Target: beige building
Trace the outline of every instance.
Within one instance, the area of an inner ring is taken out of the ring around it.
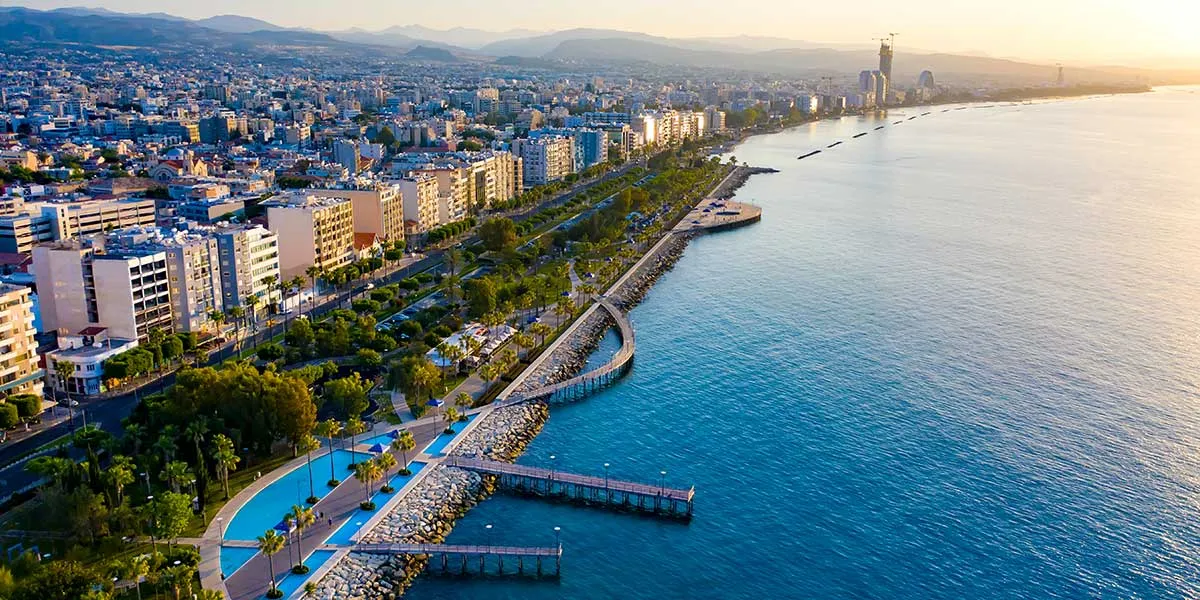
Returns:
[[[414,174],[398,181],[404,201],[405,229],[407,234],[413,235],[423,233],[439,225],[439,187],[437,177],[425,174]]]
[[[303,275],[308,267],[314,265],[323,270],[331,270],[352,262],[354,257],[354,228],[352,203],[349,199],[325,196],[319,194],[297,193],[279,196],[264,204],[267,209],[268,228],[279,238],[280,266],[281,276],[285,279]]]
[[[34,316],[29,287],[0,284],[0,393],[9,395],[32,394],[41,397],[44,371],[38,365],[37,343],[35,339]]]
[[[362,183],[344,184],[334,189],[312,190],[312,194],[349,199],[352,204],[354,233],[374,233],[379,240],[390,242],[404,242],[404,202],[400,186],[393,182],[388,183],[372,181],[363,181]]]
[[[173,316],[177,331],[190,332],[199,332],[213,329],[216,325],[210,317],[211,312],[224,312],[217,238],[180,232],[173,237],[167,238],[160,244],[166,253]]]
[[[50,218],[55,224],[56,239],[60,240],[101,233],[111,230],[132,227],[154,226],[156,222],[155,200],[151,198],[128,198],[116,200],[100,200],[65,203],[46,203],[41,206],[42,214]]]

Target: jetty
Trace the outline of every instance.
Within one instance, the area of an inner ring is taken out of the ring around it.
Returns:
[[[660,485],[652,485],[570,473],[555,470],[468,457],[451,456],[443,464],[497,477],[500,487],[512,491],[545,497],[556,498],[626,510],[643,512],[671,518],[691,519],[694,508],[695,488],[679,489],[666,487],[665,481]]]
[[[617,325],[617,329],[622,341],[620,349],[603,365],[586,373],[558,383],[511,395],[509,399],[514,402],[542,399],[551,402],[572,401],[586,396],[610,384],[621,377],[632,363],[635,352],[635,340],[632,326],[626,314],[615,306],[606,297],[600,297],[597,301],[597,305],[608,313]]]
[[[423,556],[428,558],[427,570],[459,575],[477,574],[482,575],[505,575],[505,559],[515,563],[515,574],[559,577],[561,570],[562,544],[551,547],[526,547],[487,545],[399,544],[355,544],[347,546],[323,546],[319,549],[348,549],[354,552],[371,554]],[[543,564],[544,560],[553,560],[553,570],[548,573]],[[532,569],[526,570],[526,560],[531,561]],[[488,567],[493,563],[497,566],[494,570]],[[441,565],[439,570],[434,565]]]

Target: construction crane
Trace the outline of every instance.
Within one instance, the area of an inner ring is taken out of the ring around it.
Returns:
[[[894,48],[894,43],[895,37],[900,34],[896,32],[891,32],[889,33],[890,41],[890,46]]]

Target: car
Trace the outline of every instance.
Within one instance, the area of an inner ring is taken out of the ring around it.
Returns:
[[[586,274],[585,272],[585,277],[591,279],[596,277],[596,274],[592,272],[587,272]]]
[[[562,298],[563,297],[569,297],[571,296],[571,292],[569,291],[565,291],[561,293]]]
[[[60,406],[79,407],[79,402],[75,400],[71,399],[65,399],[57,401]]]

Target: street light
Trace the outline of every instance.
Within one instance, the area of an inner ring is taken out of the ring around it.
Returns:
[[[605,470],[605,488],[607,492],[609,485],[609,470],[610,464],[606,462],[603,466]]]
[[[561,531],[561,527],[555,526],[553,529],[555,533],[556,543],[556,547],[561,548],[560,535]]]
[[[140,474],[143,478],[145,482],[146,488],[146,493],[149,495],[151,492],[150,485],[149,476],[148,472],[141,472]]]
[[[665,477],[668,472],[664,470],[660,472],[661,478],[660,495],[665,495]]]
[[[490,523],[485,525],[487,545],[490,549],[491,545],[491,531],[494,526]]]
[[[555,463],[553,462],[556,458],[556,456],[554,455],[550,455],[549,458],[551,461],[551,474],[550,479],[553,480],[555,475]]]
[[[152,543],[152,549],[155,554],[157,554],[156,543],[154,532],[156,525],[156,517],[153,504],[154,496],[149,494],[147,497],[147,501],[151,506],[151,522],[150,535]]]
[[[223,531],[223,525],[224,517],[217,517],[216,520],[218,522],[220,541],[223,541],[224,536]]]

